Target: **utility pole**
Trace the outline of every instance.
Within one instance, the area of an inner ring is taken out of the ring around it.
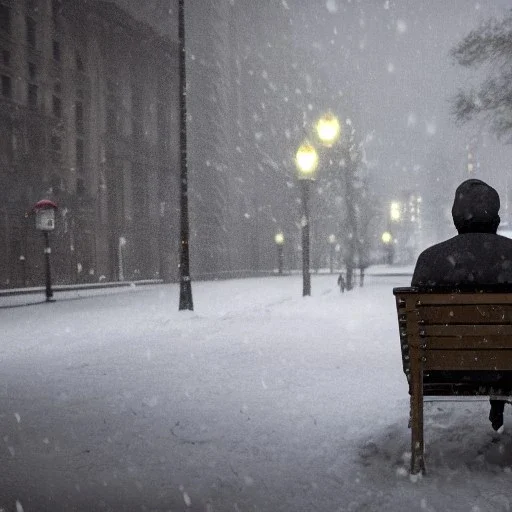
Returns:
[[[193,310],[192,290],[190,274],[189,241],[188,194],[187,157],[187,128],[186,124],[187,120],[186,99],[186,63],[185,40],[185,11],[184,0],[179,0],[178,6],[179,38],[179,76],[180,110],[180,208],[181,215],[180,226],[180,283],[179,310]]]

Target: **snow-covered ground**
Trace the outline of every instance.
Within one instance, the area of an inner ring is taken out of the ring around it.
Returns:
[[[425,422],[427,475],[422,478],[409,477],[408,393],[402,369],[392,286],[407,286],[410,276],[368,276],[366,286],[341,295],[336,286],[336,275],[312,276],[312,297],[301,297],[301,275],[252,279],[193,283],[195,312],[177,311],[178,285],[166,285],[56,294],[56,303],[19,306],[43,297],[0,297],[0,511],[194,511],[223,512],[452,511],[477,512],[510,510],[512,499],[512,418],[506,409],[505,432],[497,437],[487,421],[487,402],[435,402],[427,404]]]

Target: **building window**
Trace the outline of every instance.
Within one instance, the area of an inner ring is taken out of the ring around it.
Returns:
[[[1,4],[0,5],[0,30],[5,32],[10,33],[11,27],[11,12],[9,7],[5,5]]]
[[[83,133],[84,127],[84,120],[83,103],[80,101],[76,101],[75,104],[75,127],[77,132],[82,133]]]
[[[56,40],[53,40],[53,51],[52,49],[53,58],[55,61],[60,62],[61,58],[61,55],[60,42]]]
[[[37,108],[38,100],[38,89],[37,85],[33,84],[28,84],[28,90],[27,95],[28,99],[27,103],[30,108]]]
[[[112,108],[107,108],[106,117],[106,123],[107,131],[110,133],[115,133],[117,130],[117,118],[116,111]]]
[[[36,79],[36,65],[33,63],[29,62],[28,65],[28,72],[30,80],[32,80],[32,81]]]
[[[56,135],[52,135],[51,140],[51,156],[52,162],[57,164],[60,163],[61,159],[62,146],[62,142],[60,137]]]
[[[60,14],[61,4],[61,0],[52,0],[52,16],[55,17],[59,15]]]
[[[76,67],[78,71],[82,71],[82,73],[85,69],[84,65],[83,60],[79,52],[77,51],[75,56],[76,62]]]
[[[60,137],[56,135],[52,135],[51,140],[51,147],[53,152],[57,152],[57,153],[61,152],[62,148],[62,144],[61,139]]]
[[[12,85],[11,78],[10,76],[2,75],[1,80],[2,96],[6,98],[11,98],[12,96]]]
[[[57,96],[53,95],[52,98],[52,110],[54,117],[61,118],[62,116],[62,104],[61,99]]]
[[[2,61],[5,66],[10,66],[10,52],[7,50],[2,50]]]
[[[82,196],[84,195],[86,191],[85,182],[84,178],[80,177],[78,177],[76,181],[76,191],[77,195]]]
[[[27,44],[31,49],[35,49],[36,47],[36,23],[33,18],[27,17],[26,18],[26,36]]]
[[[76,139],[76,165],[77,169],[82,170],[84,166],[84,143],[83,139]]]

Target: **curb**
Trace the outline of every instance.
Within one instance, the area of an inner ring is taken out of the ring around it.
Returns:
[[[114,288],[149,285],[158,284],[162,284],[164,280],[158,279],[152,280],[128,281],[117,282],[95,283],[68,285],[57,285],[51,287],[54,292],[65,291],[72,291],[94,289]],[[0,290],[0,297],[5,297],[29,294],[44,293],[46,288],[42,286],[40,287],[21,288],[11,289],[4,289]]]

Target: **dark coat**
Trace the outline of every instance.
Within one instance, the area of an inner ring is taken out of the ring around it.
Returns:
[[[494,189],[480,180],[472,179],[462,183],[457,189],[452,210],[454,223],[459,233],[457,236],[428,248],[419,256],[411,282],[412,286],[474,285],[490,285],[512,283],[512,239],[495,234],[500,221],[498,213],[500,205],[499,196]]]
[[[412,286],[426,286],[430,287],[446,285],[490,285],[512,283],[512,239],[490,233],[464,233],[426,249],[418,258],[412,280]]]
[[[459,235],[428,248],[419,256],[411,282],[412,286],[455,286],[466,287],[512,283],[512,240],[496,234],[500,219],[498,213],[500,205],[499,196],[493,188],[479,180],[472,179],[462,183],[457,189],[452,210],[452,216]],[[512,387],[512,372],[490,373],[483,371],[473,375],[480,381],[486,381],[494,386],[508,389]],[[447,381],[471,380],[473,377],[466,376],[457,371],[441,372]],[[429,374],[425,374],[425,380],[429,380]]]

